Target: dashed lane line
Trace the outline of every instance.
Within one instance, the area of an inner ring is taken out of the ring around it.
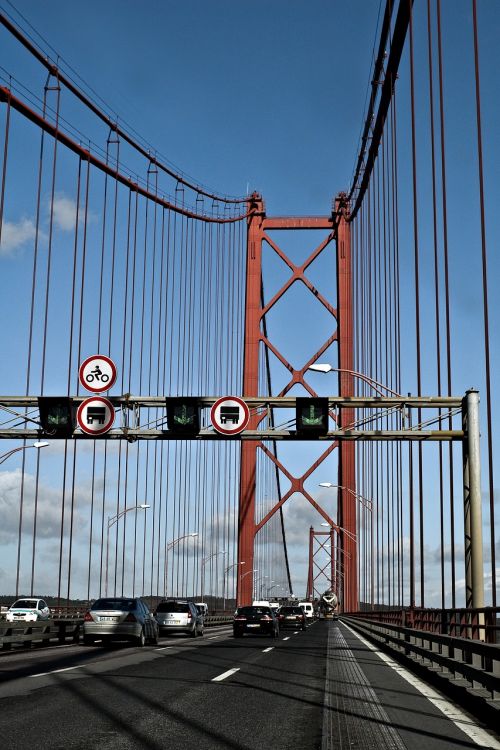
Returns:
[[[281,640],[286,641],[290,639],[290,636],[288,636],[286,637]]]
[[[240,668],[233,668],[212,679],[213,682],[218,682],[222,681],[236,673],[238,671],[240,671]]]
[[[32,678],[44,676],[64,672],[80,668],[81,666],[82,665],[78,665],[70,667],[59,669],[48,672],[43,673],[39,673],[31,675]]]
[[[271,651],[275,648],[273,647],[269,647],[265,649],[264,648],[263,653],[266,653]]]

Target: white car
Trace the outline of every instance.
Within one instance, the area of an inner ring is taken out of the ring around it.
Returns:
[[[6,614],[6,622],[35,622],[39,620],[46,620],[50,618],[50,610],[46,603],[43,599],[34,598],[20,599],[10,606]]]

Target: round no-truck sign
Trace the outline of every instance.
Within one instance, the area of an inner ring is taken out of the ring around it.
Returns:
[[[89,435],[94,436],[102,435],[110,430],[114,422],[115,416],[115,411],[113,406],[109,400],[103,397],[96,397],[85,399],[80,405],[77,411],[77,422],[82,431]]]
[[[250,416],[249,409],[247,405],[240,397],[229,396],[218,399],[211,408],[211,421],[213,426],[219,433],[230,436],[241,433],[247,426]]]
[[[94,355],[89,357],[80,365],[79,372],[79,379],[81,384],[85,389],[96,393],[100,393],[106,391],[112,387],[116,381],[117,373],[116,367],[113,361],[108,357],[104,355]]]

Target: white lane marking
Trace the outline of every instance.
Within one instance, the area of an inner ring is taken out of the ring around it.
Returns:
[[[208,637],[208,640],[215,639],[220,637],[222,636],[216,635],[218,636],[214,636]]]
[[[285,641],[289,640],[290,636],[288,636],[284,638],[281,640]]]
[[[266,653],[271,651],[275,648],[273,647],[269,647],[265,649],[264,648],[263,653]]]
[[[473,719],[443,696],[384,653],[379,650],[344,622],[343,625],[365,645],[377,655],[411,685],[421,693],[437,708],[464,733],[478,745],[496,750],[500,750],[500,743],[494,737],[474,723]]]
[[[241,669],[239,668],[233,668],[212,679],[212,681],[222,681],[229,677]]]
[[[157,648],[154,650],[160,651],[167,650],[165,649],[170,649],[175,648],[172,646],[163,646],[165,647]]]
[[[300,632],[298,631],[294,631],[293,634],[294,635],[298,634]]]
[[[55,670],[48,672],[31,675],[31,677],[39,677],[57,673],[64,672],[76,669],[81,667],[81,665],[76,665],[78,666],[74,666],[66,668]]]

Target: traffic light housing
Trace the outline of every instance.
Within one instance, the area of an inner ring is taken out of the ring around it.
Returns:
[[[310,397],[300,397],[296,399],[296,427],[297,433],[306,437],[314,437],[327,434],[329,423],[329,411],[328,398]]]
[[[38,397],[39,414],[41,426],[44,433],[53,437],[68,437],[72,435],[75,428],[75,409],[71,398],[67,397],[44,397]]]
[[[170,397],[166,399],[167,415],[167,422],[168,430],[176,433],[189,435],[198,434],[200,430],[200,408],[199,399],[195,397]]]

